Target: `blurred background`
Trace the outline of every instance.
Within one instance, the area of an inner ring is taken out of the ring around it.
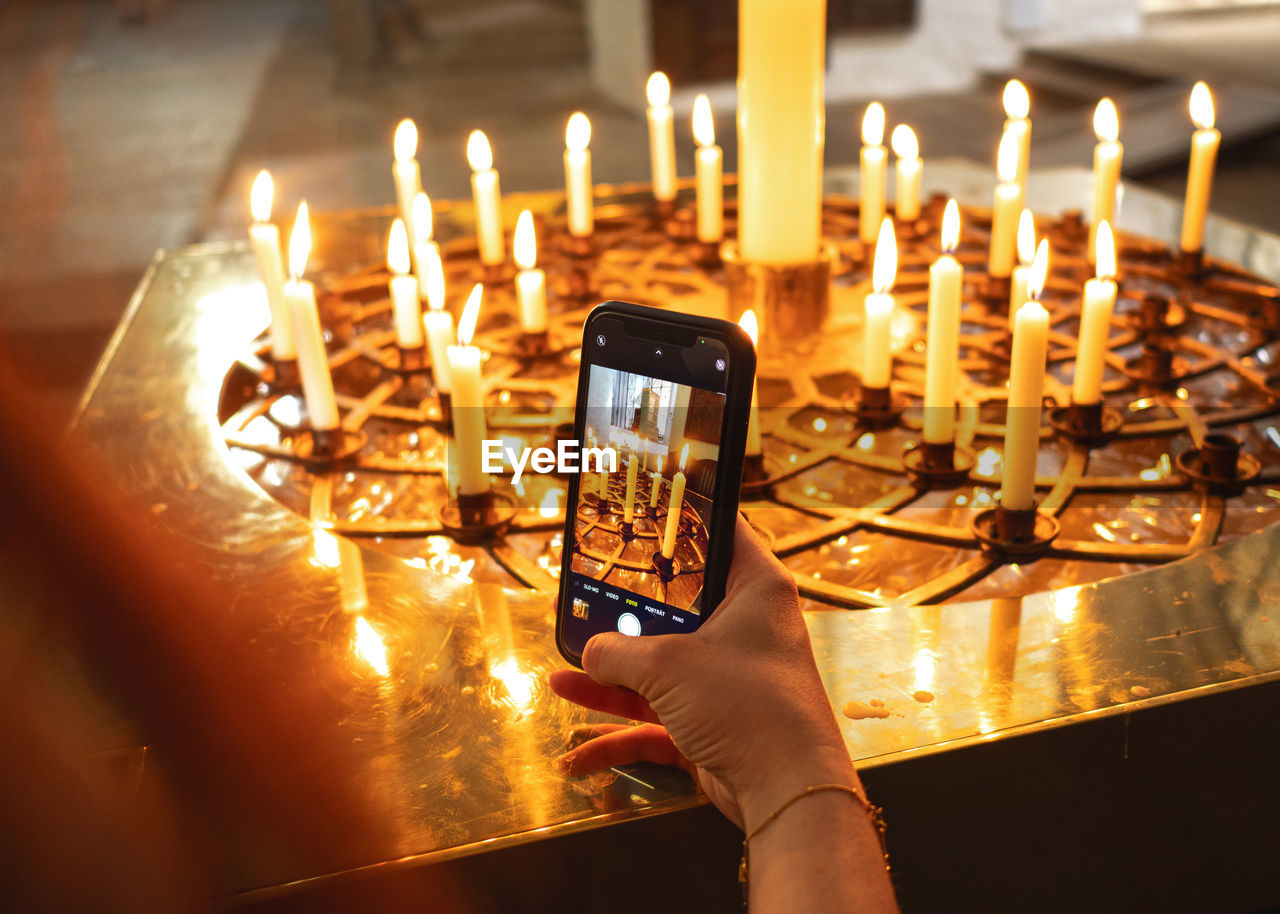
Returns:
[[[473,127],[488,132],[505,192],[560,187],[564,122],[575,109],[589,113],[597,183],[648,179],[644,84],[651,69],[667,71],[675,88],[681,172],[691,174],[693,144],[686,125],[695,92],[708,91],[714,103],[728,170],[735,170],[734,103],[737,3],[723,0],[6,0],[0,10],[0,332],[37,373],[46,414],[61,423],[71,411],[155,249],[244,236],[249,185],[258,168],[271,168],[279,190],[277,218],[304,196],[319,210],[392,203],[391,136],[400,117],[418,121],[424,187],[437,200],[469,194],[464,138]],[[1033,95],[1033,166],[1091,165],[1093,106],[1105,94],[1120,108],[1125,177],[1182,194],[1188,138],[1187,89],[1202,78],[1214,88],[1223,142],[1211,209],[1222,215],[1280,231],[1280,3],[1242,0],[829,0],[827,164],[854,164],[861,110],[871,97],[885,101],[890,122],[915,126],[926,162],[945,155],[991,163],[1003,118],[999,90],[1010,75],[1026,81]]]

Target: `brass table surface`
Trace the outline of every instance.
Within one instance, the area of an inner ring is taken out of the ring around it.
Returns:
[[[269,497],[247,477],[223,442],[216,414],[225,375],[265,323],[265,307],[248,243],[197,245],[156,255],[81,404],[72,437],[114,473],[123,489],[150,507],[160,525],[200,549],[211,575],[233,582],[243,598],[227,609],[264,650],[286,651],[314,671],[311,685],[341,699],[342,726],[357,747],[370,789],[396,802],[401,864],[428,862],[698,804],[677,780],[667,785],[618,778],[613,784],[568,782],[551,765],[572,726],[599,718],[559,701],[544,685],[547,672],[563,665],[552,642],[552,607],[546,594],[475,586],[459,570],[443,574],[379,551],[363,549],[370,608],[363,614],[385,638],[391,675],[381,677],[353,651],[353,617],[341,609],[338,577],[308,521]],[[859,701],[840,721],[851,753],[861,766],[885,765],[921,754],[953,752],[974,741],[1004,739],[1032,728],[1055,727],[1280,679],[1280,524],[1187,560],[1101,583],[1005,600],[886,610],[809,612],[807,617],[820,670],[836,711]],[[1220,220],[1210,220],[1208,251],[1272,279],[1280,278],[1280,239]],[[226,893],[250,892],[327,875],[228,851],[219,886]],[[1181,210],[1166,198],[1128,187],[1119,224],[1134,232],[1173,238]],[[1030,202],[1048,211],[1087,198],[1088,172],[1073,170],[1035,176]],[[980,204],[990,188],[988,172],[962,163],[930,163],[929,182]],[[364,216],[349,214],[318,221],[319,258],[371,259],[371,251],[332,249]],[[847,191],[857,172],[834,170],[827,177],[833,190]],[[601,790],[623,807],[602,812]],[[447,233],[451,208],[438,212]],[[351,859],[351,869],[379,862]]]

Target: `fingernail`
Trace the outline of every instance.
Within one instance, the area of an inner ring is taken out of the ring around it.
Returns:
[[[560,756],[554,760],[554,764],[559,771],[563,773],[567,773],[572,765],[573,759],[573,753],[567,753]]]

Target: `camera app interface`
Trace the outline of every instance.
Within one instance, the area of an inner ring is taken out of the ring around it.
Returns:
[[[580,471],[568,592],[572,604],[568,625],[579,649],[592,634],[613,629],[634,635],[692,631],[698,625],[725,402],[726,350],[719,341],[703,339],[691,347],[663,346],[609,339],[603,333],[594,339],[586,399],[584,458]]]

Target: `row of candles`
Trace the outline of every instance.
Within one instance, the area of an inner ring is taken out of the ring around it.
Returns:
[[[668,560],[673,558],[685,497],[687,481],[685,471],[691,447],[687,442],[681,450],[677,468],[671,479],[667,513],[660,545],[661,555]],[[634,523],[638,503],[637,498],[638,479],[642,463],[647,467],[647,452],[643,461],[634,452],[629,455],[626,466],[626,483],[622,517],[624,525],[628,528]],[[659,457],[656,470],[649,472],[650,482],[649,509],[653,512],[656,524],[656,513],[664,480],[663,471],[663,460]],[[593,484],[594,492],[587,493],[588,484],[583,482],[582,489],[584,493],[596,495],[602,505],[609,501],[609,472],[602,466],[597,473]],[[588,430],[589,446],[595,447],[594,433]]]

